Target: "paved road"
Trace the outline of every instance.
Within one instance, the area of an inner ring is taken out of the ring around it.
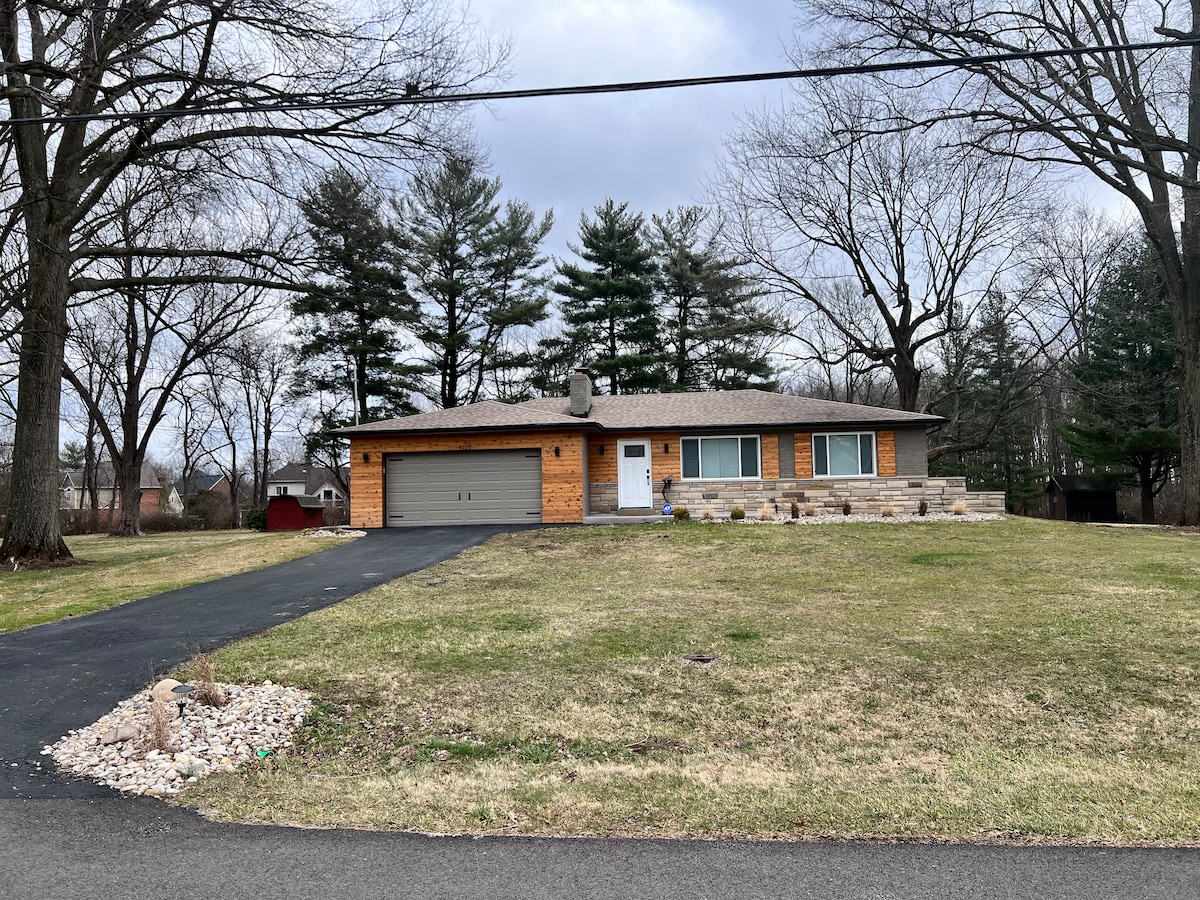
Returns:
[[[579,898],[589,900],[704,898],[850,900],[922,900],[942,898],[1003,898],[1007,900],[1187,900],[1200,897],[1200,850],[992,847],[842,843],[799,844],[621,840],[562,840],[439,838],[342,830],[309,830],[220,824],[146,798],[125,798],[91,784],[58,781],[41,766],[40,747],[71,728],[88,723],[159,674],[196,653],[311,611],[480,543],[500,527],[377,531],[360,541],[278,567],[156,597],[85,617],[0,638],[0,900],[120,897],[124,900],[159,900],[163,897],[238,900],[377,898]]]
[[[1195,852],[1172,850],[1125,850],[834,843],[794,844],[622,840],[466,839],[333,830],[306,830],[216,824],[152,800],[113,798],[104,800],[0,801],[0,897],[9,898],[160,900],[165,897],[234,900],[314,900],[432,898],[619,900],[730,900],[809,898],[813,900],[912,900],[930,898],[1036,900],[1189,900],[1200,895],[1200,869]]]
[[[96,785],[55,779],[46,771],[40,749],[72,729],[87,725],[156,678],[195,655],[332,604],[377,585],[441,561],[508,529],[503,526],[463,526],[451,528],[382,529],[369,532],[366,537],[284,564],[174,591],[100,612],[0,636],[0,797],[47,798],[108,796],[109,790]]]

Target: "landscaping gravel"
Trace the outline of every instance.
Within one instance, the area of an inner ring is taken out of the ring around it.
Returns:
[[[209,707],[190,701],[181,719],[172,703],[168,749],[155,749],[150,742],[150,691],[144,691],[124,701],[92,725],[71,732],[41,752],[52,757],[61,772],[96,781],[125,793],[154,796],[174,794],[206,774],[231,771],[238,766],[286,746],[312,703],[307,693],[267,681],[255,686],[221,685],[230,701],[224,707]],[[102,743],[106,735],[111,738],[117,728],[134,736],[109,744]]]
[[[899,524],[903,523],[936,522],[973,523],[1004,520],[1004,515],[996,513],[967,513],[960,515],[949,513],[930,513],[925,516],[899,513],[893,516],[853,513],[849,515],[826,513],[821,513],[811,516],[802,515],[795,519],[786,514],[781,514],[773,518],[762,519],[756,509],[747,509],[745,519],[733,522],[726,517],[713,520],[717,523],[742,524],[813,525],[877,523]],[[699,516],[693,515],[693,521],[704,521]]]

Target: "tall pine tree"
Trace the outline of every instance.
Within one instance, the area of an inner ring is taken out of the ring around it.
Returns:
[[[1178,462],[1180,446],[1178,431],[1178,390],[1170,304],[1157,273],[1153,251],[1144,239],[1122,250],[1110,275],[1103,282],[1092,310],[1091,337],[1087,350],[1078,360],[1073,370],[1077,399],[1074,423],[1063,431],[1072,449],[1091,465],[1104,471],[1114,467],[1130,470],[1139,488],[1142,522],[1155,522],[1155,499]]]
[[[503,372],[520,370],[531,364],[528,356],[510,351],[507,339],[516,330],[532,327],[547,317],[546,277],[540,272],[546,261],[539,250],[554,221],[551,212],[538,218],[527,204],[510,201],[502,207],[497,200],[502,182],[481,175],[477,160],[459,156],[414,179],[409,194],[397,205],[402,221],[402,242],[410,289],[419,302],[415,333],[425,348],[431,381],[424,392],[443,409],[482,400],[489,380],[504,379]]]
[[[1046,473],[1040,468],[1037,447],[1038,424],[1035,386],[1040,376],[1036,355],[1012,324],[1006,296],[995,291],[986,297],[977,322],[968,330],[952,329],[941,343],[946,367],[939,388],[939,398],[932,411],[950,418],[932,454],[931,471],[937,475],[964,475],[973,489],[1004,491],[1009,509],[1026,515],[1039,509]]]
[[[299,203],[314,247],[317,275],[310,289],[293,300],[292,313],[298,317],[301,340],[298,352],[305,376],[297,381],[303,391],[323,393],[354,404],[352,416],[341,417],[336,411],[325,417],[329,428],[354,421],[365,422],[415,412],[412,400],[414,368],[398,363],[405,351],[400,330],[415,323],[416,304],[406,290],[394,229],[381,213],[383,198],[368,182],[339,167],[324,175]]]
[[[770,388],[773,369],[768,356],[780,329],[759,303],[737,260],[722,253],[706,231],[709,213],[699,206],[685,206],[653,218],[648,237],[657,259],[659,273],[656,283],[667,374],[664,390],[674,391],[739,389],[754,385]]]
[[[660,390],[668,381],[655,303],[655,268],[653,253],[644,236],[644,218],[609,199],[595,210],[594,220],[581,213],[579,246],[570,245],[584,264],[560,263],[557,270],[562,279],[553,288],[562,298],[559,307],[567,328],[557,348],[582,355],[576,362],[588,365],[597,377],[606,380],[609,394],[639,393]]]

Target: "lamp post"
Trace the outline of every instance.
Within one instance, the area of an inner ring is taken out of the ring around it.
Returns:
[[[189,696],[195,688],[189,684],[180,684],[171,689],[172,693],[176,695],[176,703],[178,707],[180,719],[182,719]]]

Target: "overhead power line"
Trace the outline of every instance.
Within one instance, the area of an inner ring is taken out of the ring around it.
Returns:
[[[419,85],[412,85],[401,97],[342,100],[324,100],[300,103],[229,106],[166,108],[155,110],[0,119],[0,125],[57,124],[70,122],[136,120],[363,109],[386,109],[405,106],[638,92],[705,86],[786,80],[796,80],[935,69],[970,69],[1007,62],[1161,49],[1175,49],[1200,45],[1200,36],[1159,41],[1022,51],[971,56],[818,67],[767,72],[557,87],[440,94],[422,94]]]

